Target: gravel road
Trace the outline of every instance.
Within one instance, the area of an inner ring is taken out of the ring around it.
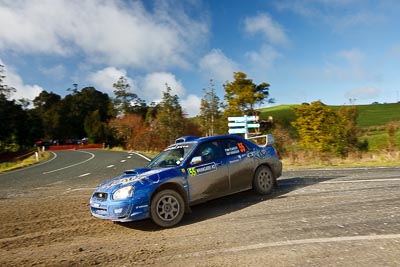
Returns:
[[[41,166],[0,175],[0,266],[150,266],[362,266],[400,266],[400,168],[285,171],[279,182],[279,186],[269,197],[262,197],[250,191],[212,201],[193,207],[191,214],[186,214],[181,224],[171,229],[159,229],[149,220],[122,224],[118,224],[94,218],[90,215],[88,204],[93,188],[102,180],[116,175],[125,169],[144,165],[146,161],[133,154],[105,151],[69,152],[57,152],[51,162]]]

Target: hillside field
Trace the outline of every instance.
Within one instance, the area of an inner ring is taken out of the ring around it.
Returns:
[[[361,140],[366,139],[369,144],[369,148],[371,151],[383,149],[388,144],[388,136],[385,130],[385,124],[392,122],[396,122],[400,124],[400,103],[389,103],[387,104],[356,105],[359,113],[357,120],[357,126],[362,130]],[[290,123],[296,119],[292,107],[298,106],[300,105],[280,105],[278,106],[260,109],[260,119],[264,120],[271,116],[273,117],[274,123],[283,125],[286,129],[287,127],[292,133],[294,130]],[[400,150],[400,125],[396,132],[396,144]],[[342,106],[327,106],[333,109],[338,109]]]

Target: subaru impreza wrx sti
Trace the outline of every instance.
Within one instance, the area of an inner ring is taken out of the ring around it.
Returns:
[[[246,190],[253,189],[260,194],[267,194],[272,191],[277,179],[282,174],[282,164],[273,145],[274,139],[272,135],[263,136],[266,140],[265,145],[258,145],[237,135],[224,135],[201,138],[190,136],[177,139],[175,143],[169,146],[159,154],[145,167],[126,171],[122,175],[104,182],[97,187],[90,198],[90,210],[92,215],[98,218],[121,222],[134,221],[149,218],[156,224],[162,227],[171,227],[179,223],[186,212],[190,212],[190,206],[220,197]]]

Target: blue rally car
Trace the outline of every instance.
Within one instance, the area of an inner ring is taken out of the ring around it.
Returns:
[[[190,136],[177,139],[175,144],[169,146],[159,154],[145,167],[126,171],[122,175],[102,183],[95,190],[90,199],[90,211],[94,217],[120,222],[134,221],[149,218],[156,224],[162,227],[172,227],[180,222],[185,212],[190,212],[190,206],[213,199],[246,190],[253,189],[259,194],[267,194],[271,192],[278,178],[282,172],[282,165],[273,146],[274,140],[273,135],[264,135],[266,141],[264,145],[258,145],[244,138],[234,135],[224,135],[201,138]]]

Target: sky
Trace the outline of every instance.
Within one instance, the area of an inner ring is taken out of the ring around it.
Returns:
[[[17,89],[12,97],[17,100],[23,98],[32,100],[44,90],[64,96],[72,92],[67,90],[77,83],[79,90],[90,85],[113,97],[113,85],[122,76],[126,78],[131,86],[131,92],[136,94],[148,104],[160,101],[167,84],[179,98],[181,105],[188,116],[197,116],[204,89],[210,90],[210,80],[220,99],[224,100],[224,84],[232,82],[234,72],[244,72],[256,85],[265,82],[270,83],[269,96],[275,100],[274,104],[261,103],[258,107],[319,101],[329,105],[392,103],[400,100],[400,1],[395,0],[228,0],[11,0],[0,0],[0,64],[5,66],[4,83]]]

